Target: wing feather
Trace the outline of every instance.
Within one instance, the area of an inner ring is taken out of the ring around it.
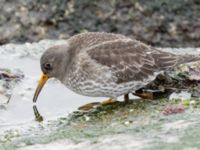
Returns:
[[[154,74],[154,72],[160,71],[174,66],[177,62],[177,56],[173,54],[161,51],[154,48],[152,48],[140,42],[135,40],[119,39],[120,40],[116,40],[102,43],[92,47],[88,49],[88,55],[99,64],[104,65],[108,67],[112,70],[113,74],[117,79],[116,83],[122,83],[137,80],[143,81],[145,79]]]

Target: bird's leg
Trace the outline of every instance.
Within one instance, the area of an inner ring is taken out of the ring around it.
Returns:
[[[124,101],[125,103],[129,103],[130,99],[129,98],[129,94],[125,94],[124,97]]]

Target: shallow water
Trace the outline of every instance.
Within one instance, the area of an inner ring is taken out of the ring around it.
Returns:
[[[1,64],[1,68],[18,69],[24,72],[25,78],[14,88],[12,96],[8,105],[6,105],[6,110],[1,110],[0,121],[0,128],[9,126],[10,125],[12,126],[32,121],[34,120],[34,116],[32,107],[33,107],[32,99],[33,97],[34,91],[37,85],[37,82],[39,78],[41,73],[40,69],[39,58],[32,58],[31,56],[23,57],[19,58],[18,56],[11,56],[8,58],[0,56]],[[74,111],[81,105],[94,101],[98,101],[103,98],[92,98],[79,95],[69,90],[63,85],[59,82],[54,79],[48,81],[44,87],[39,97],[37,102],[37,106],[44,118],[51,119],[59,116],[66,115],[70,112]]]

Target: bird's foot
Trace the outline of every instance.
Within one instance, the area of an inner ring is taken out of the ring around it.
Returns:
[[[93,103],[89,103],[81,106],[77,109],[80,110],[87,111],[98,107],[102,104],[99,102],[91,102]]]
[[[154,96],[152,92],[145,91],[141,93],[131,93],[134,95],[139,97],[143,99],[147,99],[152,100],[154,99]]]
[[[100,102],[94,102],[83,105],[78,108],[79,110],[88,111],[99,107],[104,106],[110,105],[115,103],[116,101],[110,98],[110,99]]]
[[[111,105],[109,104],[113,104],[117,101],[111,98],[109,98],[109,99],[102,102],[101,103],[102,106]]]

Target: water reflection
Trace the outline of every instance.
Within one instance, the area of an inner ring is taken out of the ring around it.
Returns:
[[[38,110],[36,105],[33,105],[33,111],[35,116],[35,120],[39,122],[42,122],[44,120],[43,117],[44,116],[41,116]]]

